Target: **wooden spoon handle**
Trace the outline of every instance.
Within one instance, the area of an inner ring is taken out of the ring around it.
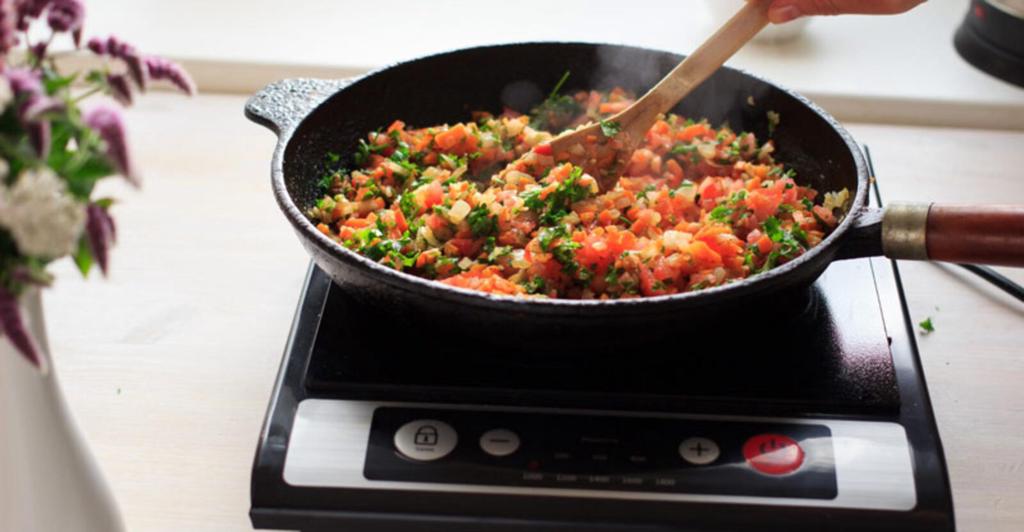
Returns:
[[[564,132],[549,142],[550,152],[557,161],[571,160],[575,156],[574,164],[580,164],[589,173],[597,177],[601,190],[607,190],[615,185],[617,174],[613,169],[621,169],[661,113],[666,113],[688,94],[716,71],[730,57],[768,24],[767,10],[771,0],[749,0],[742,8],[714,34],[641,98],[626,109],[609,118],[608,122],[617,124],[619,133],[613,135],[620,143],[611,149],[611,158],[590,156],[579,146],[606,136],[599,124],[594,123],[571,131]],[[597,160],[612,160],[611,164],[598,165]]]
[[[732,56],[768,24],[768,7],[771,0],[749,0],[740,10],[699,47],[678,65],[637,103],[636,107],[641,107],[641,101],[650,99],[649,106],[657,108],[659,113],[670,109],[715,72]]]
[[[883,221],[883,249],[888,257],[967,263],[1024,267],[1024,205],[991,205],[987,206],[940,204],[892,204],[887,208]]]

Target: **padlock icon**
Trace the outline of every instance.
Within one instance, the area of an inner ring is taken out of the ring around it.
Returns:
[[[436,427],[431,425],[424,425],[417,430],[414,436],[414,441],[416,445],[436,445],[438,442],[438,432]]]

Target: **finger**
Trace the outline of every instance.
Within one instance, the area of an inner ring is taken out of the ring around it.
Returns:
[[[922,3],[925,0],[774,0],[770,6],[768,15],[771,22],[776,23],[783,23],[803,16],[816,15],[861,14],[895,14],[905,12]]]

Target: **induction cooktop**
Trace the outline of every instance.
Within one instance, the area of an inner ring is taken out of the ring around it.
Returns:
[[[733,323],[689,329],[684,322],[671,340],[652,344],[638,331],[634,350],[591,345],[581,338],[579,352],[519,351],[514,339],[497,339],[490,345],[462,345],[450,331],[393,329],[387,319],[358,306],[318,268],[310,266],[258,446],[253,470],[250,514],[255,527],[267,529],[400,531],[641,530],[953,530],[954,522],[946,468],[895,263],[879,258],[835,262],[805,295],[784,305],[785,312],[753,307]]]

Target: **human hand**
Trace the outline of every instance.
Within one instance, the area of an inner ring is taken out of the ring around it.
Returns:
[[[894,14],[906,12],[926,0],[773,0],[769,8],[769,18],[771,22],[778,24],[790,21],[803,16],[818,15],[863,14]]]

